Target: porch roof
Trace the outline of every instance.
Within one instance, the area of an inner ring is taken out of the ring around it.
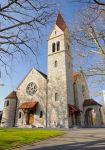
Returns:
[[[74,105],[68,104],[69,110],[71,113],[80,112],[82,111]]]
[[[83,104],[84,108],[86,106],[97,105],[102,106],[102,105],[95,101],[96,100],[90,99],[85,99]]]
[[[23,109],[31,109],[35,107],[35,106],[39,103],[35,101],[33,102],[26,102],[22,103],[20,107],[18,108]]]

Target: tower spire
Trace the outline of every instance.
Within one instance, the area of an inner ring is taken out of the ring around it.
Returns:
[[[65,30],[67,27],[65,22],[60,12],[58,12],[58,15],[56,20],[56,24],[62,31],[66,31]]]

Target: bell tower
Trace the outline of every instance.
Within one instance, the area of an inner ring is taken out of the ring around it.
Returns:
[[[71,47],[69,31],[65,22],[61,14],[59,12],[54,26],[49,36],[48,43],[48,98],[47,102],[48,106],[47,117],[48,127],[54,128],[59,127],[69,128],[69,121],[68,104],[74,104],[73,91],[73,75],[72,77],[73,71],[72,62]]]

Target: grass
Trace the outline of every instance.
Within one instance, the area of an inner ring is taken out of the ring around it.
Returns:
[[[35,142],[40,140],[50,138],[48,137],[53,137],[55,136],[64,134],[64,132],[56,130],[39,129],[31,129],[15,128],[0,128],[0,150],[3,150],[19,146],[21,145],[30,143]]]

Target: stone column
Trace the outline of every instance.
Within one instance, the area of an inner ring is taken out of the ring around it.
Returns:
[[[97,107],[96,109],[95,107],[96,115],[96,126],[100,126],[101,124],[101,120],[100,116],[99,107]]]
[[[25,110],[24,113],[23,124],[26,125],[27,125],[28,114],[28,110]]]

